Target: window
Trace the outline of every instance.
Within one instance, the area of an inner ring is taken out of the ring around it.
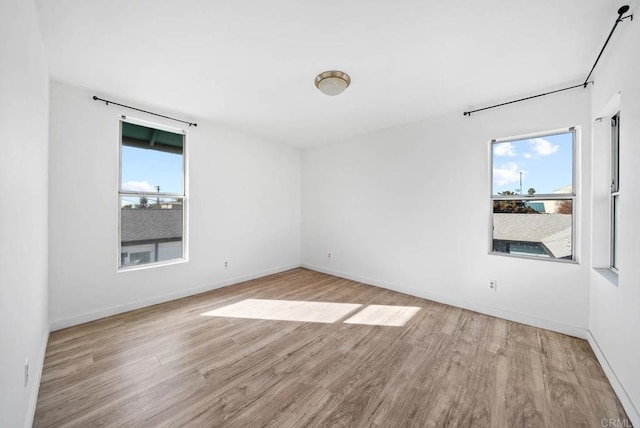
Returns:
[[[533,258],[575,261],[574,241],[575,185],[575,129],[571,128],[566,131],[547,134],[541,134],[526,138],[495,140],[490,145],[491,153],[492,189],[491,194],[492,218],[491,239],[491,254],[508,255]]]
[[[620,133],[620,114],[618,111],[611,119],[611,196],[610,200],[611,212],[611,219],[610,268],[617,273],[618,269],[619,227],[618,228],[619,210],[620,187],[619,180],[619,153],[620,143],[619,139]]]
[[[184,219],[186,195],[185,188],[185,135],[183,131],[160,127],[122,117],[120,124],[120,164],[119,197],[120,209],[119,232],[120,247],[119,268],[125,268],[163,262],[185,258],[184,233]]]

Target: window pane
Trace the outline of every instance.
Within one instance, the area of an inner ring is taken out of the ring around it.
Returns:
[[[619,191],[619,147],[620,117],[619,113],[611,118],[612,133],[611,136],[611,191],[615,192]]]
[[[121,190],[152,193],[157,192],[183,194],[183,161],[184,135],[155,129],[125,122],[122,122],[121,182]]]
[[[538,200],[534,201],[524,200],[504,200],[494,201],[492,251],[496,252],[557,259],[572,259],[572,222],[573,208],[571,199],[564,200]]]
[[[139,197],[121,197],[121,267],[166,261],[183,257],[182,235],[183,227],[183,198],[161,198],[148,195]]]
[[[612,198],[612,216],[613,220],[612,225],[612,254],[611,261],[612,267],[618,269],[618,258],[619,236],[619,228],[618,224],[619,214],[619,196],[615,195]]]
[[[492,161],[493,172],[492,195],[530,194],[573,194],[573,131],[549,136],[502,142],[492,143]]]

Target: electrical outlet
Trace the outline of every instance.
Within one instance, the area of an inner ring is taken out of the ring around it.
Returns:
[[[228,268],[228,261],[225,261],[224,263],[224,267],[225,269]]]
[[[330,251],[328,254],[328,258],[331,259],[332,255]]]
[[[25,363],[24,370],[24,387],[26,387],[28,383],[29,377],[29,360],[27,359]]]
[[[488,280],[488,289],[492,291],[496,291],[497,289],[497,280],[493,280],[492,279]]]

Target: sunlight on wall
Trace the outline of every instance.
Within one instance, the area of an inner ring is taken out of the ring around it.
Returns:
[[[421,308],[416,307],[381,305],[371,305],[364,307],[360,304],[286,300],[252,299],[248,299],[203,313],[202,316],[239,318],[287,321],[327,323],[334,323],[357,311],[343,323],[352,324],[391,326],[404,326]]]

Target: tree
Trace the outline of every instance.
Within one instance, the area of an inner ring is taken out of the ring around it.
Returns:
[[[560,214],[572,214],[572,201],[570,200],[563,200],[558,203],[557,208],[557,213]]]
[[[494,201],[493,208],[493,213],[510,213],[533,214],[538,212],[530,207],[526,205],[526,202],[522,200],[501,200],[497,201]],[[505,191],[499,194],[503,196],[512,196],[518,194],[510,191]]]
[[[533,196],[536,192],[537,191],[533,188],[529,188],[527,193],[528,193],[529,196]]]
[[[146,197],[142,196],[139,200],[139,204],[137,204],[137,208],[141,208],[144,209],[148,208],[148,201]]]

